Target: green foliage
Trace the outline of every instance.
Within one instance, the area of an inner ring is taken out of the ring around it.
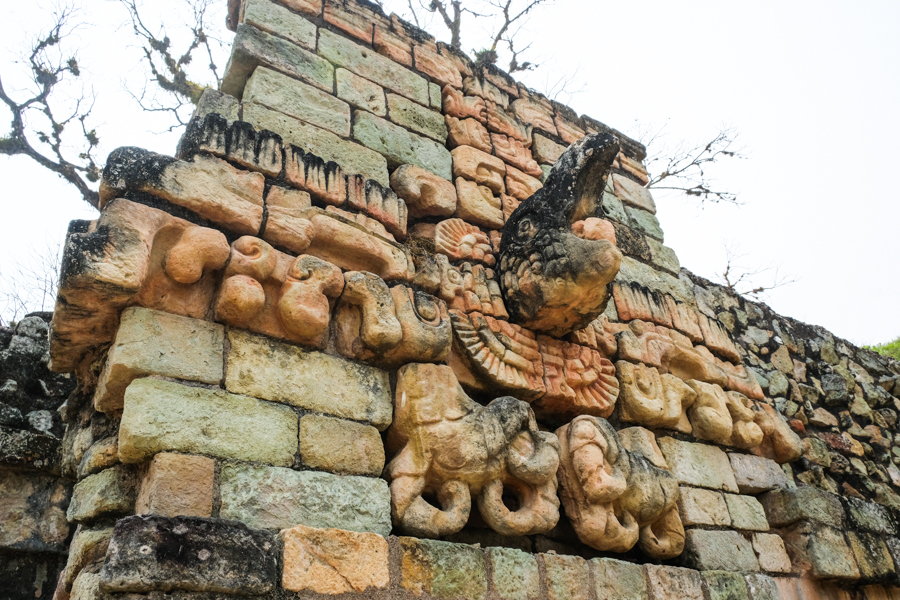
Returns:
[[[900,360],[900,336],[893,341],[883,344],[872,346],[864,346],[865,348],[876,352],[884,356],[887,356],[895,359]]]

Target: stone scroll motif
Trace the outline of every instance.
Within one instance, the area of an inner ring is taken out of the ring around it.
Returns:
[[[307,255],[292,257],[276,250],[269,244],[257,238],[245,236],[234,242],[231,257],[216,301],[215,320],[240,328],[324,349],[327,340],[331,309],[343,290],[344,282],[339,268],[318,258]]]
[[[637,545],[648,555],[660,559],[671,558],[680,554],[684,548],[685,534],[676,503],[679,493],[678,482],[672,474],[656,465],[637,449],[630,451],[624,446],[620,437],[606,420],[589,416],[581,416],[556,431],[560,444],[560,463],[559,474],[560,494],[566,514],[570,519],[579,538],[583,543],[602,551],[625,552]]]
[[[399,370],[397,383],[394,421],[388,432],[388,450],[396,455],[385,470],[390,483],[392,514],[395,525],[412,535],[435,538],[460,531],[468,520],[474,495],[482,518],[492,529],[504,535],[523,535],[545,533],[555,526],[559,518],[556,474],[559,463],[559,443],[553,434],[539,431],[534,416],[527,403],[508,397],[497,398],[486,406],[479,405],[464,393],[450,367],[430,364],[409,364]],[[503,500],[504,492],[513,494],[518,502],[517,510],[509,510]]]
[[[557,337],[585,327],[602,313],[609,299],[608,285],[617,275],[622,256],[615,244],[615,235],[611,224],[600,219],[604,215],[600,202],[613,160],[618,152],[619,144],[616,138],[605,133],[586,137],[570,147],[556,163],[546,181],[546,185],[520,204],[512,213],[504,226],[499,251],[500,283],[512,322]]]

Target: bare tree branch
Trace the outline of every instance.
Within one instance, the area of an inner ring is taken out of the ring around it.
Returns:
[[[93,156],[99,142],[96,131],[87,125],[94,105],[92,93],[89,98],[82,89],[81,95],[70,101],[74,106],[64,119],[58,119],[53,108],[57,101],[54,94],[63,82],[81,76],[78,61],[74,54],[67,57],[61,46],[62,42],[78,25],[70,24],[76,11],[70,7],[64,7],[52,14],[55,22],[48,32],[41,34],[31,47],[30,54],[22,61],[28,65],[30,79],[33,86],[26,99],[17,102],[4,86],[0,76],[0,100],[11,115],[10,131],[6,136],[0,137],[0,154],[8,156],[27,156],[73,185],[85,201],[97,208],[99,201],[98,193],[90,187],[100,179],[100,169]],[[67,126],[77,121],[80,131],[80,150],[76,158],[69,158],[66,142]]]
[[[735,148],[738,135],[735,129],[728,127],[723,127],[712,140],[705,144],[693,146],[682,143],[673,148],[668,148],[664,142],[665,135],[663,127],[655,131],[645,129],[639,132],[638,137],[651,153],[644,163],[650,175],[650,180],[646,187],[651,189],[679,191],[689,196],[699,197],[701,201],[738,203],[737,194],[717,187],[714,181],[708,174],[709,167],[727,158],[743,158],[743,148]]]
[[[17,257],[11,271],[0,273],[0,323],[10,324],[32,312],[53,310],[58,290],[59,267],[62,257],[62,245],[57,241],[52,243],[48,241],[43,247],[35,247],[29,250],[26,256]]]
[[[762,299],[769,291],[795,283],[799,280],[780,273],[779,265],[769,265],[764,267],[748,268],[738,264],[747,255],[738,253],[732,244],[725,243],[726,263],[724,270],[718,276],[727,289],[739,295],[756,300]],[[760,276],[766,276],[769,282],[760,285],[756,282]]]

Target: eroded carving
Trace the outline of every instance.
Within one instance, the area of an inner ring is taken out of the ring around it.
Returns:
[[[398,452],[386,469],[392,497],[392,516],[395,524],[409,534],[433,538],[454,533],[462,529],[469,517],[472,497],[476,498],[482,518],[494,530],[505,535],[523,535],[547,532],[555,526],[559,519],[556,474],[559,463],[559,443],[553,434],[539,431],[528,404],[510,397],[499,398],[483,407],[469,398],[459,385],[450,367],[430,364],[410,364],[399,369],[394,420],[388,432],[388,449]],[[517,510],[510,510],[503,502],[504,491],[513,494],[518,502]]]
[[[490,134],[481,122],[474,118],[460,119],[449,115],[444,118],[448,129],[448,141],[451,147],[464,146],[471,146],[490,154],[493,150]]]
[[[691,433],[692,429],[686,415],[686,410],[693,405],[697,395],[693,389],[675,376],[667,374],[660,374],[656,368],[619,360],[616,364],[616,373],[621,388],[618,403],[620,419],[625,422],[636,423],[650,427],[672,429],[686,433]]]
[[[583,328],[603,312],[609,297],[608,285],[618,272],[622,255],[615,245],[615,235],[611,224],[598,218],[604,214],[599,204],[612,161],[618,151],[618,141],[611,135],[599,134],[586,137],[568,149],[556,164],[542,189],[520,204],[504,225],[500,249],[500,281],[507,307],[513,321],[525,327],[558,336]]]
[[[466,313],[477,312],[501,319],[508,318],[499,288],[492,270],[477,264],[463,263],[458,267],[449,264],[445,257],[439,255],[438,262],[441,268],[441,286],[439,290],[440,297],[447,303],[448,307]]]
[[[678,481],[665,469],[656,466],[640,452],[627,450],[614,430],[605,419],[581,415],[556,431],[560,444],[560,467],[558,473],[562,503],[580,540],[591,547],[603,551],[626,552],[637,544],[649,556],[660,559],[673,558],[683,551],[685,535],[676,504],[679,493]]]
[[[465,96],[461,91],[450,86],[445,86],[442,90],[442,101],[444,114],[459,118],[473,117],[483,123],[487,123],[487,114],[485,102],[483,98],[475,96]]]
[[[693,429],[693,435],[698,438],[746,449],[751,449],[759,446],[763,438],[763,432],[755,422],[756,414],[753,409],[751,401],[742,394],[724,391],[721,386],[697,381],[688,381],[688,385],[695,391],[697,396],[688,413]]]
[[[537,337],[544,371],[543,375],[546,393],[532,405],[539,416],[556,423],[584,414],[603,417],[607,417],[613,412],[619,392],[619,385],[616,379],[614,365],[593,349],[541,335]]]
[[[490,240],[486,234],[477,227],[467,223],[461,219],[449,219],[440,222],[435,227],[434,239],[436,251],[454,260],[476,260],[490,266],[496,264]]]
[[[450,216],[455,212],[457,201],[455,186],[450,182],[420,167],[413,165],[404,165],[392,172],[390,182],[395,193],[407,203],[410,216],[417,218],[432,216]]]

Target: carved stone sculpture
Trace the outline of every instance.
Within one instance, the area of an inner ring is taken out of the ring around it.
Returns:
[[[624,422],[635,423],[649,427],[677,430],[686,433],[691,433],[692,429],[686,415],[686,410],[693,405],[697,394],[692,388],[673,375],[659,373],[656,368],[619,360],[616,364],[616,373],[620,386],[620,393],[618,403],[620,419]]]
[[[637,544],[649,556],[660,559],[671,558],[680,554],[684,548],[685,535],[676,504],[679,493],[678,480],[665,469],[656,466],[640,452],[626,450],[614,429],[602,418],[581,416],[555,431],[560,443],[560,465],[559,472],[560,494],[565,510],[581,542],[601,551],[626,552]]]
[[[623,254],[615,246],[614,231],[609,223],[598,218],[604,216],[600,203],[612,161],[618,151],[619,143],[612,135],[599,134],[586,137],[569,148],[555,165],[542,189],[520,204],[504,225],[500,249],[500,281],[507,307],[513,321],[525,327],[558,336],[583,328],[603,312],[609,297],[607,286],[617,274]]]
[[[756,413],[754,421],[764,433],[763,442],[756,448],[752,449],[753,453],[776,461],[781,464],[791,462],[798,459],[802,454],[802,443],[800,438],[790,427],[778,411],[771,405],[761,402],[755,402],[753,408]]]
[[[472,496],[476,498],[481,516],[492,529],[504,535],[524,535],[548,532],[559,519],[556,474],[559,463],[559,443],[553,434],[539,431],[528,404],[510,397],[499,398],[483,407],[469,398],[459,385],[450,367],[430,364],[409,364],[399,370],[396,394],[394,421],[388,432],[388,449],[398,452],[385,470],[390,483],[393,521],[407,533],[422,537],[437,537],[452,534],[462,529],[470,515]],[[505,491],[515,496],[518,508],[511,511],[502,500]]]
[[[477,227],[468,223],[461,219],[449,219],[440,222],[435,226],[434,239],[436,250],[453,260],[476,260],[484,263],[489,266],[493,266],[495,262],[493,251],[488,236]]]
[[[346,356],[369,362],[383,368],[391,369],[410,362],[441,362],[446,360],[451,348],[451,327],[449,314],[444,303],[431,295],[400,285],[389,289],[383,280],[370,273],[351,272],[344,274],[345,284],[335,317],[337,331],[336,344],[338,351]]]
[[[744,396],[736,392],[725,392],[720,386],[692,380],[687,383],[696,393],[696,399],[687,412],[693,427],[693,435],[698,438],[715,442],[720,444],[737,446],[746,449],[752,449],[762,442],[763,432],[755,422],[755,415],[749,400]]]
[[[607,417],[613,412],[619,393],[619,385],[616,379],[614,365],[596,351],[590,348],[544,336],[538,336],[544,372],[545,394],[534,403],[534,409],[541,418],[556,424],[582,414]]]
[[[341,271],[335,266],[316,257],[304,255],[295,258],[277,251],[269,244],[257,238],[246,236],[235,241],[232,247],[232,254],[216,301],[215,320],[240,328],[324,349],[327,340],[331,309],[344,287]]]

